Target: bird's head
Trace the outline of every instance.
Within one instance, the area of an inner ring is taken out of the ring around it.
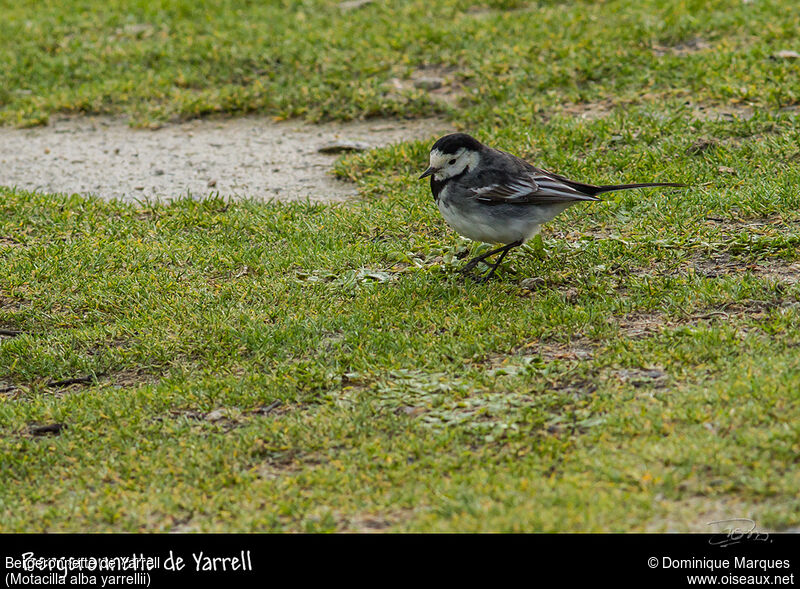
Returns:
[[[435,142],[431,149],[428,169],[421,175],[420,179],[433,175],[436,180],[443,181],[475,168],[480,160],[480,152],[486,147],[468,134],[456,133],[444,136]]]

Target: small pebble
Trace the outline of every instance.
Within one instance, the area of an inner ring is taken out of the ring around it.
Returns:
[[[423,77],[418,79],[414,81],[414,86],[419,89],[429,90],[435,90],[441,88],[443,85],[443,79],[436,77]]]
[[[225,413],[223,409],[218,409],[208,413],[205,417],[205,421],[214,422],[219,421],[225,418]]]
[[[364,151],[370,149],[370,145],[364,142],[343,140],[335,141],[320,146],[317,151],[321,153],[335,154],[344,152],[355,151]]]
[[[346,1],[340,2],[339,7],[343,12],[354,10],[373,3],[375,0],[348,0]]]
[[[781,50],[771,56],[774,59],[787,59],[792,60],[800,58],[800,53],[795,51],[787,50]]]

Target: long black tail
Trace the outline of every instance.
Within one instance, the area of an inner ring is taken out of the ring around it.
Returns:
[[[589,195],[593,196],[601,193],[629,189],[649,187],[685,187],[688,185],[677,183],[640,183],[628,184],[606,185],[595,185],[578,182],[557,174],[550,172],[546,172],[550,175],[577,191]]]
[[[633,184],[603,185],[599,186],[592,186],[593,192],[589,193],[593,195],[608,192],[630,189],[649,187],[685,187],[688,185],[677,183],[635,183]]]

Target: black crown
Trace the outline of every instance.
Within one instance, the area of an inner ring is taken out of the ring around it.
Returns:
[[[459,149],[464,148],[475,151],[479,151],[484,147],[481,143],[470,135],[463,133],[454,133],[442,137],[432,146],[432,150],[437,150],[442,153],[447,154],[455,154]]]

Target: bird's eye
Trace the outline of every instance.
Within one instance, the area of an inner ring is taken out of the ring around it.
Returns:
[[[454,158],[449,161],[449,165],[452,165],[456,163],[456,159]]]

